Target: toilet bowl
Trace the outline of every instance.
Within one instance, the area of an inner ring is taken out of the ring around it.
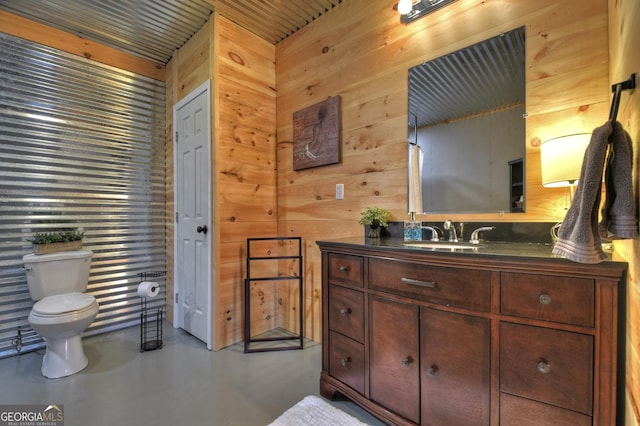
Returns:
[[[29,315],[28,320],[32,327],[46,342],[46,349],[41,369],[42,374],[48,378],[58,378],[68,376],[84,369],[89,363],[84,351],[80,334],[95,320],[99,310],[98,304],[94,297],[83,293],[70,293],[61,295],[49,296],[37,302]]]
[[[35,303],[29,315],[28,320],[34,330],[42,337],[46,344],[46,349],[42,364],[41,373],[48,378],[59,378],[77,373],[88,365],[88,360],[84,352],[81,337],[82,333],[95,319],[99,311],[99,305],[94,297],[84,292],[87,288],[92,252],[84,250],[41,255],[28,254],[23,259],[30,294]]]

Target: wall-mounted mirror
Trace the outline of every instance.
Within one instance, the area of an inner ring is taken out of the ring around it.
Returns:
[[[409,149],[409,210],[419,213],[508,212],[524,212],[525,164],[525,31],[522,27],[411,68],[408,74],[408,93],[409,145],[420,149]],[[421,161],[416,160],[416,154],[421,156]]]

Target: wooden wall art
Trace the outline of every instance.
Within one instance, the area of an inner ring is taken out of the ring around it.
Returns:
[[[293,170],[301,170],[326,165],[338,163],[340,152],[340,96],[330,97],[324,101],[295,112],[293,116]]]

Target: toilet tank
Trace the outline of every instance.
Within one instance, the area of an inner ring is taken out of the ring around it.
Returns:
[[[93,252],[88,250],[79,250],[41,255],[30,254],[23,256],[23,261],[30,294],[34,302],[49,296],[74,292],[86,292],[90,269],[91,259]]]

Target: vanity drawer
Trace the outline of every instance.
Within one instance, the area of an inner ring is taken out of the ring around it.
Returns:
[[[592,416],[593,384],[593,353],[594,343],[593,336],[570,332],[503,322],[500,326],[500,391],[565,408]]]
[[[363,258],[359,256],[346,255],[331,253],[328,255],[329,259],[329,280],[333,282],[337,282],[358,287],[363,287]]]
[[[355,290],[334,285],[330,285],[329,290],[329,329],[345,335],[361,343],[364,343],[364,296],[362,292]]]
[[[590,327],[594,327],[595,309],[595,290],[594,281],[590,279],[557,276],[511,273],[502,272],[501,277],[501,313],[509,315]]]
[[[393,260],[379,259],[370,259],[369,264],[369,288],[416,299],[444,305],[489,312],[491,307],[491,272],[487,270],[479,270],[433,266]]]
[[[530,426],[541,425],[560,425],[583,426],[593,426],[593,421],[592,417],[569,410],[527,399],[518,397],[503,393],[500,397],[500,423],[506,425]]]
[[[346,384],[360,393],[364,395],[364,345],[335,332],[329,332],[330,345],[329,352],[330,356],[329,365],[329,374],[333,377]]]

